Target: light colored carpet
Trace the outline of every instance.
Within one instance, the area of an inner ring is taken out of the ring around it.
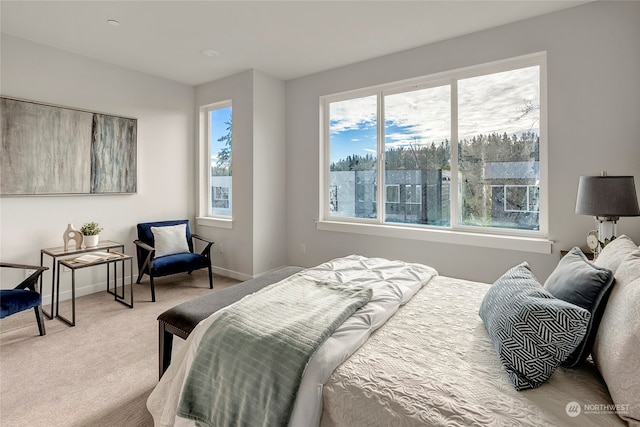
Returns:
[[[46,320],[46,336],[39,337],[33,309],[0,320],[0,425],[13,427],[26,426],[153,426],[153,421],[146,408],[146,400],[158,380],[158,331],[157,316],[167,309],[184,301],[236,284],[237,280],[215,275],[213,290],[209,289],[206,269],[188,274],[180,274],[156,280],[156,302],[152,304],[147,276],[140,285],[134,285],[134,309],[118,303],[106,291],[76,298],[76,327],[69,327],[58,319]],[[65,317],[71,318],[69,302],[60,307]],[[174,353],[184,341],[179,338],[174,338]]]

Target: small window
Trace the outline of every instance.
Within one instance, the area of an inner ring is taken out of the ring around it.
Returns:
[[[399,203],[400,197],[400,186],[398,185],[387,185],[386,188],[386,199],[387,203]]]
[[[211,195],[209,207],[209,216],[232,216],[232,144],[233,138],[232,115],[232,107],[227,102],[226,104],[213,106],[208,109],[208,127],[210,162],[209,188],[211,189]]]
[[[524,212],[528,211],[528,186],[512,186],[505,186],[505,211],[518,212]]]

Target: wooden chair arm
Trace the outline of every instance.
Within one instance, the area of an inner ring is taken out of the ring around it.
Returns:
[[[200,254],[205,256],[210,257],[210,251],[211,247],[214,243],[215,242],[211,240],[200,236],[200,235],[195,234],[191,234],[192,238],[194,238],[204,242],[208,244],[207,245]]]
[[[132,242],[141,248],[146,250],[150,252],[155,252],[155,249],[151,246],[145,243],[140,240],[134,240],[136,241]]]
[[[50,268],[47,267],[32,265],[18,264],[12,263],[8,263],[0,262],[0,267],[17,268],[24,269],[39,270],[44,271]]]
[[[133,243],[137,246],[147,251],[148,251],[147,255],[140,269],[141,272],[150,271],[152,266],[153,260],[155,256],[155,249],[151,246],[137,239]]]
[[[43,271],[50,269],[48,267],[31,265],[20,264],[10,263],[0,263],[0,267],[13,268],[23,269],[28,270],[34,270],[34,272],[26,278],[13,289],[29,289],[34,292],[38,292],[36,285]]]
[[[207,238],[201,236],[197,234],[191,234],[192,237],[202,241],[205,242],[214,244],[213,243],[215,242]]]

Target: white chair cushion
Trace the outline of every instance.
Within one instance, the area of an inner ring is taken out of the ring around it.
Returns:
[[[155,246],[155,256],[158,257],[180,253],[190,253],[186,237],[186,224],[178,224],[180,225],[157,227],[151,227],[151,231],[154,236]]]

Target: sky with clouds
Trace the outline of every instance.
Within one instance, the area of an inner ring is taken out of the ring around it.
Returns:
[[[539,132],[539,66],[525,68],[458,80],[458,130],[460,139],[469,139],[476,135],[497,132],[511,135],[530,131]],[[385,148],[421,144],[437,143],[451,138],[451,88],[447,85],[394,94],[385,96]],[[336,161],[352,155],[376,154],[376,95],[330,103],[330,161]]]
[[[232,115],[232,107],[225,107],[210,111],[210,130],[211,156],[211,165],[215,167],[219,151],[224,148],[225,142],[218,142],[218,139],[227,134],[227,122],[231,121]]]

